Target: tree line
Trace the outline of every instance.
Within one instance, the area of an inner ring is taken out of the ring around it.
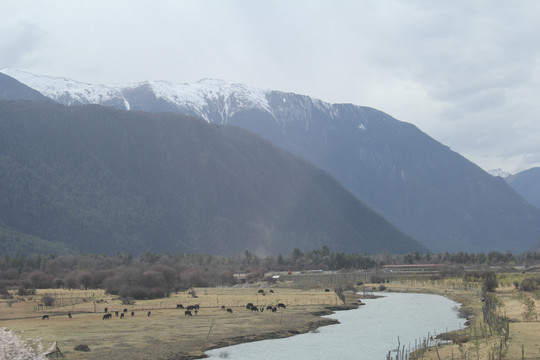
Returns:
[[[0,259],[0,293],[6,295],[8,289],[16,289],[22,293],[27,293],[33,289],[51,288],[84,289],[105,289],[108,293],[117,295],[123,299],[145,299],[165,297],[172,291],[185,290],[194,287],[230,286],[239,282],[234,273],[247,274],[247,281],[259,281],[265,279],[265,274],[278,271],[322,270],[339,270],[375,269],[387,264],[405,264],[438,263],[469,265],[520,265],[540,262],[540,253],[527,253],[519,255],[508,253],[491,252],[487,254],[449,253],[438,254],[418,253],[401,255],[385,254],[374,255],[333,252],[326,246],[305,253],[296,247],[289,256],[282,255],[261,257],[246,251],[241,255],[229,257],[199,254],[169,253],[164,254],[147,252],[136,257],[119,251],[113,256],[98,254],[66,255],[37,255],[12,257],[6,255]]]

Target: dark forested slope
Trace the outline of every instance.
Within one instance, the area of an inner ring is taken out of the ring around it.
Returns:
[[[46,252],[52,248],[60,251],[112,253],[123,251],[136,254],[143,251],[200,252],[216,254],[237,254],[246,250],[259,254],[289,253],[295,247],[307,250],[327,245],[334,251],[359,252],[408,252],[423,249],[420,245],[364,205],[326,173],[242,129],[208,124],[187,116],[120,111],[98,106],[66,107],[54,104],[24,101],[9,102],[1,101],[0,106],[0,228],[2,251],[19,241],[32,249],[32,245]]]

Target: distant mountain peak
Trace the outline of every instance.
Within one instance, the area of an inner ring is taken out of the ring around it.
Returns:
[[[507,177],[512,175],[512,174],[503,170],[499,168],[498,169],[494,169],[487,171],[490,175],[497,177],[507,178]]]
[[[206,78],[204,78],[196,82],[199,84],[203,84],[214,85],[214,86],[219,85],[224,85],[224,84],[228,85],[229,84],[225,81],[220,79]]]

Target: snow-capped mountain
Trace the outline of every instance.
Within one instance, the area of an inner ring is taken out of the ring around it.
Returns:
[[[125,110],[144,110],[140,102],[140,95],[147,95],[152,94],[158,102],[163,101],[178,111],[191,114],[202,118],[209,122],[227,124],[239,109],[243,111],[250,109],[262,109],[272,116],[278,123],[285,124],[279,115],[291,115],[287,114],[275,114],[268,97],[271,91],[247,86],[243,84],[233,84],[213,79],[204,79],[192,84],[177,84],[165,81],[148,81],[132,84],[110,85],[100,85],[78,82],[70,79],[37,75],[18,70],[3,68],[0,72],[12,77],[52,99],[62,104],[67,105],[99,104]],[[331,109],[330,105],[321,101],[315,100],[313,104],[320,110]],[[284,102],[288,101],[283,97]]]
[[[79,83],[72,80],[45,77],[3,68],[4,73],[62,104],[100,104],[122,109],[152,112],[176,112],[196,116],[212,123],[238,126],[260,135],[276,145],[306,159],[336,178],[360,199],[433,251],[526,251],[540,236],[540,211],[524,201],[501,178],[492,176],[410,124],[399,121],[378,110],[349,104],[331,104],[307,96],[255,88],[240,84],[232,84],[216,80],[205,80],[192,84],[175,84],[163,81],[150,81],[136,84],[116,85],[96,85]]]
[[[512,175],[512,174],[503,170],[499,168],[497,169],[493,169],[488,171],[488,173],[492,175],[492,176],[496,176],[504,178],[506,178]]]

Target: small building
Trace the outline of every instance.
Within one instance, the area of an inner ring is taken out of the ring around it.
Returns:
[[[443,268],[447,266],[446,264],[408,264],[406,265],[383,265],[382,267],[386,272],[401,273],[418,273],[429,274],[439,272]]]

